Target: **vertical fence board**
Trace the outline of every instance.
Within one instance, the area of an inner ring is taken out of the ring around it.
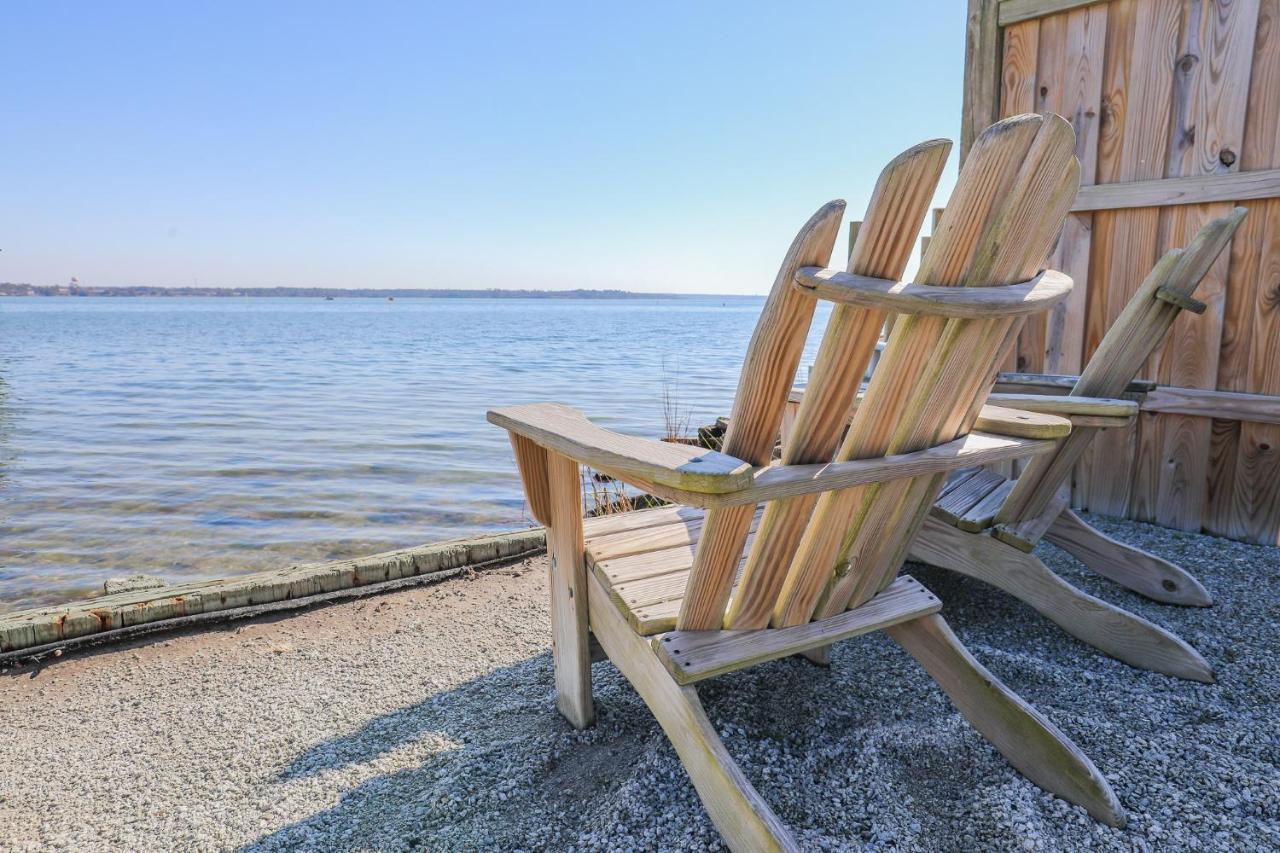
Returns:
[[[1103,71],[1107,24],[1107,7],[1100,4],[1074,10],[1066,16],[1066,50],[1059,112],[1072,123],[1077,139],[1076,155],[1081,163],[1081,185],[1095,184],[1097,178],[1098,153]],[[1082,368],[1092,239],[1093,213],[1079,213],[1068,216],[1051,265],[1071,276],[1075,284],[1071,296],[1051,310],[1046,322],[1044,370],[1051,373],[1079,373]]]
[[[966,93],[965,131],[977,129],[987,118],[970,110],[969,103],[998,104],[1001,117],[1033,110],[1062,114],[1075,126],[1083,185],[1208,176],[1280,168],[1280,0],[1112,0],[1067,8],[1047,7],[1043,14],[990,30],[998,0],[970,0],[966,82],[996,80],[998,91],[983,98]],[[1073,504],[1096,511],[1261,542],[1280,543],[1280,426],[1204,415],[1144,412],[1132,428],[1103,431],[1074,473]],[[1280,198],[1243,202],[1251,211],[1229,252],[1217,261],[1196,293],[1209,306],[1204,315],[1182,314],[1142,374],[1168,386],[1280,396]],[[1051,261],[1077,281],[1077,292],[1042,323],[1027,325],[1016,348],[1018,370],[1078,373],[1160,252],[1186,243],[1202,224],[1227,212],[1233,204],[1215,203],[1087,211],[1070,216]],[[999,68],[976,66],[984,57]]]

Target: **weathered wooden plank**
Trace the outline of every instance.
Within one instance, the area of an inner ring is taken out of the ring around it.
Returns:
[[[916,279],[940,285],[987,286],[1009,283],[1041,268],[1079,181],[1070,128],[1062,119],[1022,116],[993,125],[974,146]],[[886,350],[841,447],[838,458],[879,455],[931,444],[968,430],[995,375],[992,360],[1012,344],[1016,325],[1002,321],[963,321],[904,315],[898,319]],[[783,588],[772,623],[785,626],[807,622],[817,609],[820,618],[867,599],[891,579],[900,545],[908,537],[943,482],[938,480],[899,481],[879,487],[827,493],[820,498]],[[833,570],[846,564],[858,568],[831,582]]]
[[[850,410],[873,353],[888,310],[899,307],[884,303],[864,307],[840,304],[832,311],[809,382],[784,448],[784,463],[825,463],[832,459],[848,420]],[[951,146],[946,140],[934,140],[913,147],[891,160],[879,176],[848,263],[849,275],[885,277],[894,281],[902,275],[910,257],[911,245],[933,197]],[[763,628],[768,624],[779,590],[817,498],[813,493],[798,499],[771,503],[762,524],[765,531],[750,555],[741,587],[726,616],[727,628]],[[890,290],[903,291],[889,280]]]
[[[977,429],[1002,436],[1041,439],[1061,438],[1071,432],[1072,424],[1068,418],[1044,411],[1029,409],[1012,408],[1005,406],[988,404],[981,407],[974,425]],[[1014,395],[1003,395],[1009,397]]]
[[[1106,5],[1094,5],[1073,10],[1067,14],[1065,80],[1059,88],[1062,93],[1059,112],[1070,121],[1076,134],[1076,155],[1081,165],[1082,193],[1097,180],[1098,146],[1108,13]],[[1068,300],[1052,308],[1047,320],[1044,364],[1046,370],[1054,372],[1076,372],[1081,369],[1090,280],[1093,216],[1088,213],[1075,213],[1067,218],[1050,264],[1072,278],[1074,286]]]
[[[1141,0],[1133,10],[1132,40],[1126,55],[1126,78],[1116,81],[1116,99],[1125,103],[1114,181],[1127,182],[1163,178],[1168,155],[1174,76],[1168,71],[1174,67],[1179,42],[1181,7],[1179,0]],[[1109,254],[1104,264],[1105,275],[1093,279],[1108,282],[1099,295],[1101,329],[1107,329],[1128,304],[1135,289],[1157,260],[1160,214],[1155,208],[1124,210],[1111,216],[1095,218],[1095,238]],[[1113,515],[1125,515],[1130,505],[1135,434],[1133,429],[1109,430],[1096,439],[1088,499],[1090,509]],[[1127,34],[1109,32],[1108,59],[1117,58],[1126,45],[1117,44],[1114,53],[1110,36],[1124,38]],[[1102,157],[1107,151],[1100,147],[1100,182],[1103,175]],[[1099,233],[1104,226],[1110,233]]]
[[[1145,397],[1141,404],[1142,411],[1159,412],[1268,424],[1280,424],[1280,396],[1201,389],[1162,386]]]
[[[1280,299],[1275,282],[1280,280],[1280,200],[1251,205],[1250,220],[1265,218],[1265,223],[1251,222],[1252,228],[1234,242],[1257,247],[1255,259],[1241,271],[1248,280],[1236,281],[1236,256],[1232,260],[1232,276],[1224,325],[1224,342],[1229,338],[1235,342],[1234,350],[1245,354],[1219,366],[1219,388],[1280,395],[1280,368],[1276,342],[1280,337]],[[1230,489],[1231,520],[1227,534],[1253,542],[1275,544],[1280,541],[1280,425],[1241,423],[1234,447],[1217,447],[1214,452],[1221,457],[1234,450],[1236,458]],[[1280,1],[1265,0],[1260,4],[1241,165],[1242,170],[1280,167]],[[1247,358],[1247,378],[1243,384],[1221,382],[1224,375],[1232,375]],[[1232,304],[1233,291],[1238,288],[1238,299]]]
[[[660,660],[680,684],[688,684],[768,661],[783,658],[817,646],[827,645],[936,612],[941,608],[941,602],[913,578],[903,575],[860,607],[821,621],[782,629],[728,630],[708,632],[675,631],[653,639]]]
[[[1280,169],[1263,169],[1254,171],[1204,175],[1196,175],[1082,187],[1072,212],[1081,212],[1239,201],[1280,197]]]
[[[595,425],[576,409],[556,403],[538,403],[508,407],[488,411],[487,418],[490,422],[519,434],[543,446],[593,468],[613,474],[623,474],[683,490],[720,493],[738,490],[751,483],[752,465],[738,458],[693,445],[658,441],[616,433]]]
[[[1053,15],[1040,20],[1034,71],[1033,92],[1034,110],[1039,113],[1063,115],[1064,85],[1066,78],[1066,45],[1067,15]],[[1047,312],[1028,316],[1024,321],[1016,343],[1014,364],[1019,371],[1038,372],[1044,370],[1049,317]],[[1058,259],[1056,245],[1048,264],[1053,267]]]
[[[667,524],[679,520],[702,517],[702,511],[696,508],[680,506],[662,506],[622,513],[613,513],[584,519],[584,540],[589,547],[596,540],[613,535],[643,528]]]
[[[1003,57],[1001,75],[1000,116],[1006,118],[1034,111],[1036,102],[1036,65],[1038,58],[1040,21],[1030,20],[1003,28]],[[1018,355],[1016,348],[1008,354],[1004,369],[1017,370]]]
[[[823,207],[802,227],[784,259],[748,347],[724,444],[724,452],[759,466],[769,464],[816,302],[810,296],[799,292],[792,286],[797,269],[807,266],[824,266],[829,262],[846,204],[834,200]],[[709,513],[679,618],[679,627],[688,630],[711,630],[721,627],[736,568],[741,555],[753,511],[751,506],[737,506]]]
[[[1002,0],[999,4],[998,19],[999,25],[1004,27],[1030,20],[1059,14],[1063,12],[1104,2],[1104,0]]]
[[[1246,115],[1249,77],[1258,12],[1258,0],[1240,0],[1227,4],[1185,4],[1167,175],[1222,174],[1239,170]],[[1210,454],[1211,424],[1203,419],[1167,414],[1151,420],[1159,478],[1152,519],[1166,526],[1197,531],[1201,528],[1208,478],[1207,462]],[[1195,295],[1208,309],[1200,316],[1185,311],[1176,319],[1156,359],[1155,379],[1168,386],[1213,388],[1216,382],[1229,259],[1229,253],[1223,252],[1203,277]],[[1171,207],[1164,212],[1167,244],[1184,245],[1206,223],[1231,211],[1229,203]],[[1141,436],[1149,432],[1144,418]],[[1198,57],[1200,61],[1188,64],[1188,57]],[[1135,500],[1143,495],[1135,488]]]
[[[1062,396],[1056,395],[1009,393],[993,393],[987,397],[989,405],[1007,407],[1028,412],[1048,413],[1068,417],[1079,415],[1096,417],[1129,419],[1137,414],[1139,403],[1130,400],[1069,395]]]
[[[964,515],[1007,480],[1003,477],[985,469],[969,479],[962,485],[935,501],[930,511],[935,516],[953,525],[957,524]]]
[[[1036,65],[1038,53],[1040,21],[1030,20],[1004,28],[1003,36],[1003,56],[1000,98],[1000,115],[1005,118],[1032,112],[1035,108]]]
[[[1148,274],[1086,367],[1071,394],[1083,396],[1105,396],[1119,393],[1165,334],[1181,309],[1172,303],[1154,298],[1158,291],[1173,291],[1189,298],[1205,274],[1219,257],[1244,216],[1244,211],[1238,209],[1229,216],[1215,221],[1201,230],[1185,249],[1174,249],[1164,255]],[[1016,525],[1023,519],[1039,517],[1047,503],[1066,480],[1071,467],[1099,436],[1097,429],[1076,429],[1059,445],[1057,452],[1031,465],[1023,473],[997,518],[999,522]]]
[[[520,476],[523,490],[533,518],[544,526],[550,523],[550,507],[549,487],[547,476],[547,450],[529,439],[515,432],[508,432]]]
[[[618,558],[662,549],[693,545],[701,535],[704,511],[687,508],[691,515],[674,518],[669,522],[661,525],[645,526],[585,541],[589,561],[593,564]]]
[[[965,161],[972,144],[985,129],[999,118],[1001,63],[1001,40],[998,19],[998,0],[968,0],[966,24],[962,112],[959,152],[961,165]]]
[[[669,573],[673,571],[686,571],[691,568],[697,543],[702,534],[701,522],[695,526],[684,523],[677,523],[657,528],[649,528],[640,532],[661,534],[670,530],[670,537],[654,537],[645,544],[649,546],[646,550],[624,549],[620,552],[602,552],[591,546],[587,547],[588,559],[593,568],[610,587],[621,584]],[[758,511],[753,517],[748,539],[756,532],[760,515]]]
[[[589,727],[594,719],[591,691],[590,657],[588,640],[587,581],[582,528],[583,506],[579,464],[573,460],[554,452],[548,454],[549,508],[551,522],[547,532],[550,563],[550,608],[556,701],[557,709],[578,729]]]
[[[657,496],[690,506],[717,508],[753,505],[761,502],[803,496],[836,489],[845,489],[884,482],[904,477],[943,476],[955,469],[1035,456],[1052,451],[1053,441],[990,434],[974,431],[961,438],[915,452],[822,464],[778,466],[757,469],[753,486],[740,491],[721,495],[685,492],[651,484],[634,484]],[[1056,418],[1052,430],[1056,434],[1070,423]],[[1047,422],[1051,416],[1037,415],[1041,423]]]
[[[1004,502],[1014,485],[1014,481],[1007,478],[1001,477],[1002,482],[985,497],[968,510],[958,519],[956,526],[967,532],[977,533],[990,527],[999,508]]]
[[[1024,552],[1031,552],[1059,514],[1068,507],[1070,499],[1069,486],[1064,483],[1038,514],[1030,517],[1023,517],[1012,523],[1001,523],[997,520],[992,533],[996,538]]]
[[[1067,298],[1073,287],[1072,279],[1053,269],[1043,270],[1028,282],[992,288],[963,288],[922,285],[813,267],[800,269],[795,284],[817,297],[844,305],[889,312],[920,314],[943,317],[978,319],[997,317],[1015,317],[1043,311]],[[862,375],[854,370],[850,375]],[[809,387],[815,386],[811,378]]]
[[[1077,374],[1037,374],[999,373],[992,393],[1031,394],[1060,395],[1070,393],[1081,377]],[[1121,391],[1127,397],[1134,396],[1138,398],[1154,390],[1157,386],[1155,382],[1145,379],[1136,379],[1130,381]]]

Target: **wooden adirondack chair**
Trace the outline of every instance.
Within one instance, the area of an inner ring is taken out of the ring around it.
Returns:
[[[1182,310],[1203,311],[1205,306],[1193,298],[1194,291],[1230,240],[1247,211],[1238,208],[1229,215],[1206,224],[1186,248],[1171,250],[1157,263],[1104,338],[1079,378],[1000,374],[976,427],[1008,434],[1011,430],[983,419],[996,406],[1067,417],[1073,424],[1069,434],[1058,438],[1054,452],[1035,458],[1016,479],[974,467],[952,474],[910,549],[910,559],[944,567],[992,584],[1021,599],[1083,641],[1130,665],[1188,679],[1212,683],[1213,670],[1200,654],[1179,637],[1145,619],[1088,594],[1062,579],[1031,552],[1042,537],[1066,550],[1097,573],[1159,602],[1208,607],[1212,599],[1202,585],[1180,567],[1098,532],[1069,508],[1071,470],[1103,428],[1128,426],[1139,410],[1132,398],[1154,386],[1134,379]],[[1047,436],[1047,432],[1014,423],[1013,434]],[[793,391],[793,407],[804,396]]]
[[[578,728],[591,724],[590,635],[633,685],[665,730],[720,833],[735,850],[795,849],[794,840],[729,756],[698,700],[695,682],[881,629],[918,660],[974,726],[1028,778],[1113,825],[1123,825],[1123,811],[1105,779],[1068,738],[976,661],[941,619],[938,599],[910,577],[896,577],[909,545],[950,470],[1052,451],[1053,441],[989,435],[971,427],[1026,314],[1045,309],[1068,294],[1069,279],[1041,268],[1077,190],[1078,172],[1071,127],[1058,117],[1031,115],[1000,121],[977,140],[917,278],[930,286],[899,282],[951,144],[937,139],[896,157],[880,176],[846,274],[825,270],[843,212],[844,202],[827,203],[805,224],[787,254],[749,345],[723,453],[609,433],[568,407],[539,403],[490,411],[488,419],[509,431],[529,506],[548,529],[557,707]],[[680,504],[583,522],[579,462]],[[780,422],[818,298],[836,302],[792,441],[779,465],[769,465]],[[886,315],[900,316],[862,404],[843,442],[845,419]]]

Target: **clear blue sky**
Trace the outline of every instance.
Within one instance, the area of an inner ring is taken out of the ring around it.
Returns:
[[[134,285],[600,288],[674,292],[764,293],[795,230],[824,200],[843,196],[860,215],[880,167],[898,151],[923,139],[959,133],[965,6],[962,0],[909,3],[755,3],[751,2],[539,3],[102,3],[45,1],[7,4],[3,14],[3,130],[0,134],[0,281]],[[954,181],[954,152],[943,190]]]

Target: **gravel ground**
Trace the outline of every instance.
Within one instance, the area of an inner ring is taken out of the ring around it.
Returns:
[[[536,559],[474,577],[280,617],[67,656],[42,666],[11,669],[0,683],[0,848],[7,850],[403,850],[719,849],[720,843],[672,751],[633,691],[608,663],[594,666],[598,726],[574,733],[551,708],[544,561]],[[909,569],[944,599],[944,614],[980,660],[1070,734],[1111,780],[1131,819],[1126,831],[1108,829],[1021,778],[964,722],[911,659],[880,635],[840,643],[828,672],[791,659],[714,680],[701,689],[710,715],[747,774],[808,849],[943,850],[1259,850],[1280,848],[1280,640],[1280,548],[1264,548],[1133,524],[1101,521],[1100,528],[1191,568],[1219,600],[1210,611],[1157,606],[1089,574],[1062,552],[1042,545],[1043,557],[1077,584],[1176,630],[1214,663],[1220,684],[1205,686],[1130,669],[1075,642],[1021,604],[976,582],[917,565]]]

